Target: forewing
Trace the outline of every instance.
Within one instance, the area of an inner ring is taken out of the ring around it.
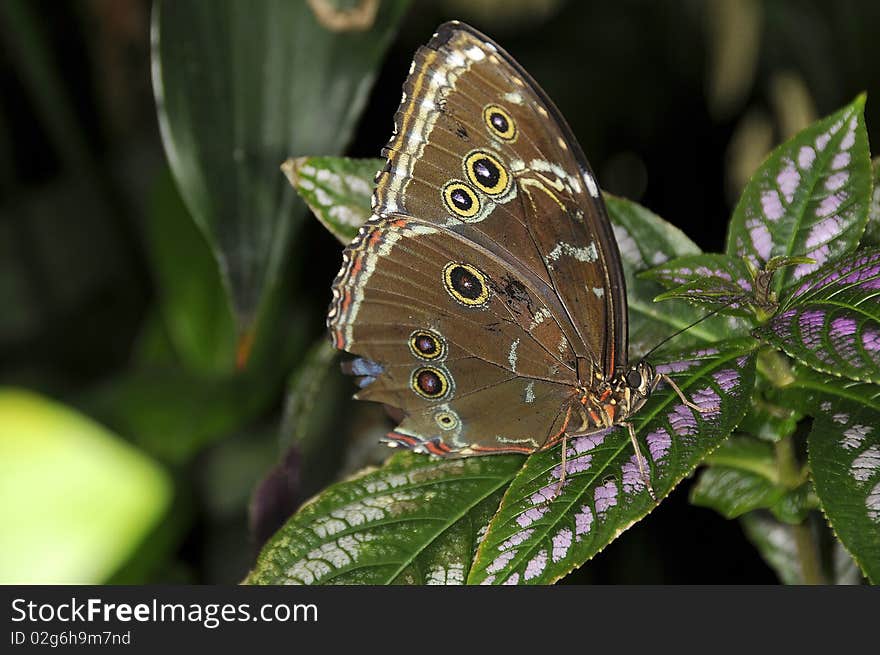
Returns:
[[[395,121],[395,133],[385,150],[387,165],[378,176],[373,210],[380,215],[405,214],[460,235],[487,250],[541,297],[577,356],[586,360],[594,371],[607,375],[626,364],[626,306],[624,282],[617,247],[594,177],[579,146],[561,114],[532,78],[504,51],[485,36],[464,25],[451,22],[441,27],[427,46],[418,50]]]

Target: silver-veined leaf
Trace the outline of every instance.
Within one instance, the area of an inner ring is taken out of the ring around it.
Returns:
[[[828,261],[833,261],[858,245],[866,224],[871,184],[871,175],[867,137],[863,114],[865,99],[863,94],[846,107],[810,126],[774,150],[751,178],[736,207],[728,231],[727,254],[748,258],[757,270],[775,256],[811,257],[815,262],[784,269],[774,277],[773,288],[777,293]]]
[[[442,460],[407,452],[394,456],[383,466],[329,487],[302,507],[266,544],[245,582],[252,584],[463,584],[468,574],[476,543],[497,505],[503,492],[524,459],[518,455]]]
[[[361,225],[367,221],[371,214],[371,200],[374,184],[373,179],[384,163],[383,159],[356,159],[340,157],[303,157],[286,161],[282,169],[290,182],[325,228],[345,246],[354,239]]]
[[[479,548],[468,583],[493,584],[545,584],[554,582],[595,555],[620,534],[656,506],[641,475],[626,427],[619,426],[572,440],[568,446],[567,479],[558,497],[552,498],[561,477],[560,447],[531,455],[512,482]],[[706,350],[681,353],[681,357],[659,368],[673,377],[680,388],[694,402],[712,410],[699,414],[685,406],[671,388],[658,389],[632,420],[649,468],[654,491],[661,500],[728,436],[744,413],[754,382],[754,342],[747,338],[715,344]]]

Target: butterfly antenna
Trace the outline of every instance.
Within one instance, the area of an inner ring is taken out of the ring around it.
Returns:
[[[734,298],[714,309],[690,324],[678,330],[672,334],[664,338],[640,358],[640,362],[648,359],[650,355],[656,351],[662,346],[671,340],[702,322],[714,316],[738,302],[741,302],[742,298]]]

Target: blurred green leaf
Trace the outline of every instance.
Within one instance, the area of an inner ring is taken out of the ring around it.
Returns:
[[[570,440],[565,485],[554,499],[561,475],[560,447],[531,454],[512,482],[481,543],[468,582],[472,584],[546,584],[554,582],[598,553],[621,533],[656,507],[640,474],[626,427],[620,426]],[[681,353],[665,370],[674,377],[679,387],[697,403],[718,408],[703,415],[686,407],[669,387],[657,390],[631,421],[641,445],[655,493],[662,500],[714,448],[728,436],[745,411],[754,382],[754,342],[747,338],[717,344],[708,352]]]
[[[77,399],[77,405],[119,432],[128,436],[137,444],[160,459],[173,463],[185,462],[207,445],[232,433],[252,419],[273,400],[280,381],[262,375],[242,376],[220,379],[193,375],[179,370],[131,371],[88,391]]]
[[[329,380],[338,364],[339,353],[326,338],[320,338],[311,347],[289,381],[287,396],[280,433],[280,448],[282,453],[295,444],[307,451],[319,446],[311,441],[319,431],[315,427],[327,418],[316,416],[316,412],[322,414],[324,409],[332,407],[332,387],[339,386]],[[346,381],[351,389],[350,379]]]
[[[710,466],[702,472],[697,483],[692,489],[690,499],[692,504],[713,509],[729,519],[735,518],[745,513],[758,509],[768,508],[776,504],[786,492],[783,487],[776,485],[765,477],[750,471],[722,466]]]
[[[360,226],[368,220],[371,214],[371,201],[374,177],[384,164],[383,159],[355,159],[339,157],[303,157],[286,161],[282,168],[290,182],[318,219],[340,242],[346,245],[354,239]]]
[[[167,510],[172,494],[170,478],[155,463],[100,425],[64,406],[27,391],[3,388],[0,392],[0,522],[3,526],[3,536],[0,540],[0,582],[7,584],[43,583],[94,584],[104,582],[138,546]]]
[[[705,459],[707,463],[716,466],[727,467],[754,473],[774,484],[779,483],[779,475],[772,445],[753,438],[734,435],[724,442]]]
[[[271,0],[257,3],[179,1],[155,3],[153,19],[153,81],[162,132],[168,158],[186,204],[211,245],[233,306],[245,351],[266,293],[275,285],[287,248],[292,227],[301,211],[277,167],[291,155],[338,153],[346,144],[363,107],[378,66],[407,4],[403,1],[383,2],[373,24],[367,31],[332,32],[318,23],[308,3]]]
[[[346,481],[333,485],[308,502],[265,546],[245,582],[252,584],[463,584],[467,576],[476,542],[496,507],[502,492],[524,460],[516,455],[439,460],[408,452],[394,455],[381,469],[368,470]]]
[[[870,196],[871,175],[867,138],[863,115],[865,96],[861,95],[848,106],[810,126],[774,150],[750,179],[736,207],[728,229],[727,252],[731,256],[746,257],[759,269],[774,256],[805,256],[813,258],[816,262],[782,270],[773,280],[773,289],[777,293],[827,261],[833,261],[857,246],[864,230]]]
[[[827,529],[816,515],[802,525],[792,525],[779,522],[767,511],[756,511],[741,517],[740,522],[747,537],[755,546],[763,558],[784,584],[799,585],[810,583],[860,584],[862,576],[856,565],[837,539],[822,539]]]
[[[756,384],[756,391],[752,397],[750,407],[745,416],[738,426],[738,430],[768,442],[777,442],[793,434],[802,415],[791,408],[775,404],[768,401],[763,397],[763,389],[766,383],[759,374]]]
[[[818,500],[814,492],[812,483],[808,481],[796,488],[788,491],[775,503],[768,508],[778,521],[790,524],[798,524],[803,522],[811,510],[819,510]]]
[[[215,260],[203,234],[191,219],[170,175],[162,176],[155,189],[153,209],[145,226],[149,255],[158,290],[160,311],[176,355],[187,369],[196,373],[231,373],[235,366],[235,325]]]
[[[773,444],[752,437],[734,436],[726,441],[705,459],[709,467],[702,471],[696,485],[692,488],[690,500],[693,504],[714,509],[727,518],[735,518],[753,510],[768,509],[780,520],[789,523],[801,523],[809,510],[819,508],[805,473],[790,481],[780,470]]]

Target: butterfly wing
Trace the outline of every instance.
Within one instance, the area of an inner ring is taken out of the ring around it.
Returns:
[[[334,297],[327,320],[334,346],[362,356],[349,365],[349,371],[359,376],[362,387],[357,398],[382,402],[403,409],[406,417],[391,437],[403,444],[441,454],[469,454],[475,452],[531,452],[559,430],[557,416],[566,398],[570,398],[574,372],[556,347],[566,341],[546,306],[515,279],[498,260],[460,236],[409,217],[396,216],[385,218],[377,217],[366,224],[343,255],[343,266],[333,286]]]
[[[386,148],[387,165],[378,176],[373,210],[380,214],[401,213],[444,226],[480,244],[524,277],[531,277],[553,311],[553,317],[567,337],[578,362],[605,376],[626,365],[627,336],[625,284],[617,246],[594,176],[576,139],[558,109],[522,67],[495,43],[469,26],[455,22],[442,25],[427,46],[417,51],[395,121],[395,132]],[[581,370],[581,382],[589,383],[593,376]]]
[[[342,268],[334,284],[328,326],[336,347],[362,356],[350,366],[364,386],[357,396],[402,408],[406,417],[390,437],[402,445],[440,454],[488,452],[528,452],[552,442],[562,428],[577,387],[626,363],[625,285],[616,246],[592,173],[562,117],[538,86],[506,53],[478,32],[460,24],[447,24],[417,53],[395,121],[395,133],[384,152],[388,163],[377,176],[373,218],[346,250]]]

